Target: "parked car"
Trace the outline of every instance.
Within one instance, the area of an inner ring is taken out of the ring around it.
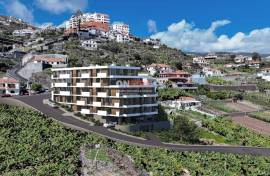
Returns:
[[[103,126],[107,128],[114,127],[116,127],[114,126],[118,123],[116,122],[111,122],[109,123],[104,123]]]
[[[13,95],[7,94],[2,94],[1,97],[11,97]]]

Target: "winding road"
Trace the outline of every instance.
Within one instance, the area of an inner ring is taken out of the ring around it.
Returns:
[[[59,109],[52,108],[47,105],[43,104],[43,99],[48,98],[51,94],[42,94],[44,95],[23,96],[13,97],[16,99],[32,107],[38,111],[55,120],[67,126],[78,130],[92,132],[110,139],[113,140],[138,146],[147,147],[152,147],[163,148],[181,152],[185,151],[204,152],[219,152],[224,153],[245,154],[265,156],[270,156],[270,148],[256,147],[234,146],[224,146],[202,145],[193,145],[175,144],[171,144],[159,142],[151,139],[147,140],[142,139],[135,137],[130,136],[115,132],[101,126],[90,126],[89,123],[71,116],[63,116],[64,112]]]

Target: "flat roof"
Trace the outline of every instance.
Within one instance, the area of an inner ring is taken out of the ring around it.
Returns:
[[[138,70],[142,69],[140,67],[136,67],[122,66],[113,66],[109,65],[107,66],[93,66],[81,67],[77,67],[61,68],[53,68],[52,71],[58,71],[73,70],[81,70],[96,69],[104,69],[108,68],[121,69],[129,69]]]

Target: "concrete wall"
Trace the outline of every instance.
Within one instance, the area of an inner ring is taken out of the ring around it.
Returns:
[[[134,124],[121,125],[117,125],[116,124],[115,129],[122,131],[126,131],[128,132],[133,131],[131,132],[140,131],[146,131],[159,130],[163,130],[168,129],[172,126],[171,125],[169,121],[157,121],[153,122],[146,122]]]
[[[30,62],[28,63],[18,71],[18,74],[22,77],[28,80],[29,80],[30,76],[31,77],[33,73],[41,72],[43,69],[43,64],[41,63],[36,63]]]

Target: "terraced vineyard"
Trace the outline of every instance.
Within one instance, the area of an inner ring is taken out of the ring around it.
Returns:
[[[27,176],[46,175],[72,175],[80,174],[81,163],[79,159],[80,147],[83,144],[95,144],[99,143],[103,146],[115,149],[121,153],[131,156],[134,161],[135,166],[155,176],[162,175],[166,176],[177,175],[181,175],[188,172],[192,175],[269,175],[270,171],[270,157],[262,157],[226,154],[207,152],[203,153],[187,152],[176,152],[164,149],[151,148],[143,148],[120,143],[105,139],[90,133],[84,133],[68,129],[36,112],[26,109],[1,105],[0,107],[0,175],[8,176],[23,175]],[[243,138],[246,140],[253,140],[246,129],[240,129],[233,126],[226,132],[228,123],[223,128],[224,121],[217,122],[208,125],[220,134],[224,131],[226,138],[231,130],[240,134],[239,138]],[[265,146],[269,146],[269,138],[261,138],[256,135],[257,141],[251,144],[261,144]]]

